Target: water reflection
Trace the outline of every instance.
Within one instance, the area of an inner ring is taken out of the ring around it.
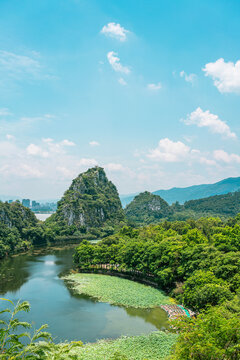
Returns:
[[[146,322],[150,323],[155,326],[158,330],[164,330],[168,328],[168,319],[167,315],[165,311],[158,307],[155,308],[147,309],[129,308],[125,309],[128,315],[132,316],[133,317],[139,317],[143,318]]]
[[[98,339],[105,338],[114,338],[124,335],[138,335],[166,327],[166,315],[162,310],[157,308],[151,309],[145,309],[125,308],[104,303],[99,302],[94,298],[84,295],[79,295],[73,292],[70,286],[62,280],[59,276],[68,272],[72,267],[72,257],[74,249],[51,250],[37,256],[29,255],[23,255],[2,261],[0,264],[0,293],[15,302],[19,300],[28,300],[31,305],[31,312],[25,315],[25,320],[33,323],[36,328],[40,327],[43,323],[49,323],[49,329],[56,341],[75,340],[81,340],[84,342],[94,342]],[[0,303],[0,308],[4,305]]]
[[[26,265],[26,261],[28,257],[27,255],[22,255],[14,258],[8,258],[0,261],[0,295],[4,295],[7,291],[15,292],[27,281],[29,277],[29,273],[28,268]]]

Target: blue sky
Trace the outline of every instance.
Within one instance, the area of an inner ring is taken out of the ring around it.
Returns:
[[[240,99],[240,2],[236,0],[167,1],[157,0],[97,0],[40,0],[0,0],[0,193],[39,198],[60,197],[73,178],[86,169],[97,164],[104,167],[109,177],[117,186],[120,194],[214,182],[226,177],[240,175],[240,153],[239,149],[240,125],[239,119]]]

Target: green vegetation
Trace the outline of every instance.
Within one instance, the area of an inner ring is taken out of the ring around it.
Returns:
[[[159,332],[154,332],[148,335],[137,336],[133,337],[124,337],[114,340],[102,340],[94,344],[88,344],[82,347],[76,348],[71,352],[78,355],[77,359],[80,360],[119,360],[154,360],[167,359],[177,338],[177,334],[171,334],[158,331]]]
[[[169,204],[177,203],[183,204],[187,201],[192,200],[206,198],[211,196],[227,194],[231,192],[239,191],[240,187],[240,177],[231,177],[222,180],[213,184],[203,184],[190,186],[183,188],[176,188],[176,187],[166,190],[158,190],[153,192],[152,194],[160,196],[163,199]],[[124,195],[120,197],[124,208],[128,204],[134,199],[134,195]]]
[[[103,168],[96,167],[90,169],[86,172],[81,174],[73,180],[71,185],[62,198],[58,203],[58,208],[55,214],[48,218],[45,223],[47,228],[54,233],[55,236],[61,236],[67,238],[72,236],[77,238],[88,237],[93,239],[106,236],[113,234],[116,228],[120,228],[124,219],[124,215],[116,187],[107,178]]]
[[[160,291],[154,288],[128,280],[116,277],[96,274],[85,274],[72,274],[64,277],[64,279],[73,283],[73,289],[80,294],[85,294],[96,298],[100,301],[116,305],[121,305],[129,307],[142,308],[148,308],[170,303],[170,299]]]
[[[14,307],[14,303],[11,300],[0,298],[0,300],[6,301],[11,304],[11,308],[7,308],[1,311],[0,310],[0,314],[5,316],[4,320],[0,319],[0,358],[4,360],[9,360],[26,359],[30,360],[35,359],[48,359],[45,355],[48,350],[50,350],[48,341],[51,340],[51,335],[45,331],[44,331],[47,327],[47,325],[43,325],[31,335],[28,331],[21,332],[17,330],[22,329],[31,329],[32,325],[24,321],[20,321],[17,317],[18,313],[22,311],[29,312],[30,308],[29,303],[25,301],[21,303],[19,301]],[[47,341],[47,342],[43,344],[37,343],[38,339],[43,339]],[[25,343],[23,342],[23,338],[26,339]]]
[[[166,359],[177,339],[177,335],[158,331],[147,335],[131,337],[124,337],[114,340],[102,340],[94,344],[89,344],[83,345],[80,341],[61,344],[54,344],[50,334],[45,331],[47,325],[42,326],[31,335],[27,331],[15,333],[18,328],[31,329],[32,325],[24,321],[20,321],[16,316],[19,312],[23,311],[27,312],[31,309],[28,302],[19,303],[15,306],[10,300],[4,299],[0,299],[7,301],[11,304],[12,309],[1,310],[0,314],[8,315],[8,319],[1,320],[0,325],[0,359],[5,360],[18,360],[22,359],[31,360],[35,359],[44,360],[50,359],[55,360],[93,360],[97,359],[116,360],[128,360],[132,359],[137,360],[147,360]]]
[[[167,218],[172,214],[172,210],[168,203],[159,196],[151,194],[151,193],[146,191],[136,196],[132,202],[125,208],[125,213],[128,220],[136,224],[143,224],[158,223],[162,219]]]
[[[142,278],[153,279],[170,295],[199,314],[196,319],[188,320],[175,324],[173,330],[181,329],[181,333],[176,348],[176,352],[172,359],[184,360],[191,359],[220,359],[239,359],[240,355],[239,337],[240,319],[240,304],[238,296],[240,289],[240,214],[235,219],[229,219],[226,224],[218,218],[203,218],[196,221],[192,220],[171,222],[164,221],[158,225],[152,225],[136,229],[129,227],[122,228],[120,232],[105,239],[94,245],[84,242],[76,249],[74,260],[80,270],[100,268],[104,270],[104,264],[108,264],[116,271],[138,273]]]
[[[198,307],[199,292],[208,293],[210,304],[215,305],[214,299],[209,296],[220,289],[226,298],[230,297],[229,290],[232,296],[240,285],[239,271],[240,267],[240,215],[226,224],[217,218],[204,218],[196,221],[192,220],[184,222],[164,222],[157,225],[152,225],[137,229],[125,227],[118,233],[102,240],[96,244],[91,244],[83,241],[76,250],[74,260],[77,266],[86,270],[104,264],[117,265],[117,270],[132,271],[137,271],[141,273],[142,277],[151,278],[157,282],[160,288],[165,290],[174,295],[187,306]],[[203,288],[207,283],[212,284],[210,289]],[[188,297],[188,288],[191,293],[193,297]],[[197,292],[194,300],[193,291]]]
[[[238,296],[233,301],[227,302],[223,305],[215,307],[210,307],[206,312],[202,313],[195,319],[190,319],[186,318],[174,323],[175,329],[180,332],[174,353],[171,358],[173,360],[182,360],[197,359],[208,360],[238,360],[240,356],[240,302]]]
[[[22,205],[17,201],[10,204],[6,203],[0,202],[0,259],[10,254],[21,252],[28,250],[32,245],[37,243],[39,239],[38,240],[37,234],[41,233],[42,229],[40,225],[38,227],[38,221],[33,213],[27,208]],[[42,243],[42,236],[41,241]]]
[[[53,344],[51,335],[44,330],[49,326],[47,325],[42,325],[38,330],[34,330],[32,334],[28,331],[34,327],[29,323],[24,321],[20,321],[17,317],[19,312],[30,312],[30,305],[27,301],[19,302],[15,305],[11,300],[0,298],[1,301],[6,301],[10,304],[11,308],[6,308],[0,312],[1,316],[5,316],[4,320],[0,319],[0,359],[5,360],[20,360],[24,359],[29,360],[33,360],[37,359],[42,360],[52,360],[77,359],[76,355],[70,353],[76,347],[82,347],[82,341],[73,342],[62,344]]]
[[[177,220],[184,221],[190,218],[197,219],[208,216],[218,216],[226,220],[230,217],[235,216],[240,212],[240,191],[237,192],[213,196],[196,200],[190,200],[181,205],[177,202],[171,205],[171,206],[159,196],[151,194],[152,193],[146,192],[142,193],[136,196],[132,202],[125,208],[125,215],[130,224],[135,226],[140,225],[145,225],[157,223],[164,220],[175,221]]]
[[[184,203],[184,208],[187,210],[192,210],[196,212],[217,214],[222,215],[227,217],[236,216],[240,211],[240,191],[226,194],[224,195],[219,195],[213,196],[206,198],[195,200],[188,201]]]

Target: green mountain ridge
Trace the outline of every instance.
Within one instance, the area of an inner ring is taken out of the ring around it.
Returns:
[[[159,196],[146,191],[136,196],[132,202],[126,206],[125,211],[126,218],[134,223],[139,224],[146,224],[155,223],[161,221],[161,219],[166,218],[171,214],[172,214],[172,210],[168,203]]]
[[[187,201],[209,197],[209,196],[220,195],[226,194],[230,192],[234,192],[240,189],[240,177],[231,177],[222,180],[213,184],[205,184],[189,186],[190,187],[179,188],[175,187],[167,190],[157,190],[151,193],[160,196],[171,205],[173,203],[177,201],[181,204]],[[122,202],[123,208],[132,201],[137,194],[132,194],[120,196]]]
[[[124,220],[124,214],[116,187],[112,182],[107,179],[104,169],[100,167],[94,167],[81,174],[73,180],[71,185],[58,203],[57,212],[47,219],[47,225],[54,225],[55,228],[60,235],[76,235],[88,233],[98,236],[103,236],[104,232],[111,233],[114,231],[114,227]]]
[[[131,203],[126,206],[125,211],[127,220],[137,225],[145,225],[153,223],[157,223],[163,220],[185,220],[189,218],[193,218],[196,219],[205,216],[218,216],[222,218],[227,218],[236,216],[240,211],[240,191],[235,192],[222,195],[217,195],[195,200],[191,200],[186,202],[182,205],[177,202],[170,206],[168,203],[159,196],[146,192],[137,195]]]
[[[30,232],[31,234],[31,229],[37,225],[38,221],[33,212],[29,209],[24,206],[17,201],[10,204],[5,202],[6,203],[0,202],[0,258],[2,258],[9,254],[15,253],[27,250],[31,247],[32,242],[29,238]]]

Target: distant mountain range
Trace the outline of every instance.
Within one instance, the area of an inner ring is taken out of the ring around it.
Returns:
[[[213,184],[208,184],[194,185],[189,187],[181,188],[177,188],[175,187],[168,190],[158,190],[153,192],[153,194],[158,195],[170,204],[171,204],[177,201],[182,204],[186,201],[205,198],[210,196],[226,194],[230,192],[234,192],[240,189],[240,177],[234,177],[236,178],[231,177],[215,183]],[[120,196],[121,201],[123,206],[124,207],[131,202],[138,193],[134,194]]]

